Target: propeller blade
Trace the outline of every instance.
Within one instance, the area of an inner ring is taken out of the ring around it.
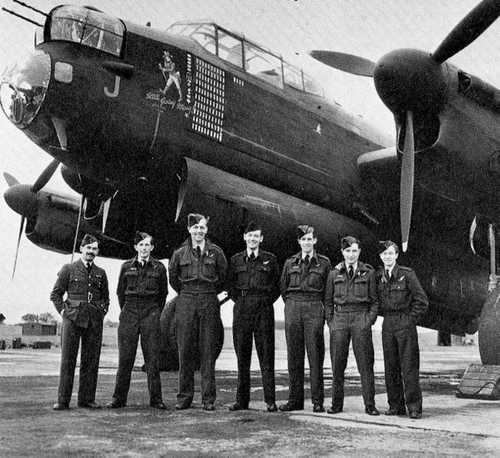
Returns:
[[[431,57],[438,63],[442,63],[469,45],[487,29],[500,15],[500,0],[484,0],[468,13],[454,28],[441,43]]]
[[[3,175],[6,182],[9,187],[19,184],[19,181],[12,175],[6,172],[4,172]]]
[[[12,280],[14,279],[17,263],[20,245],[21,238],[23,231],[26,219],[23,215],[21,218],[21,222],[18,237],[16,248],[15,257],[12,274],[11,279]]]
[[[401,223],[402,245],[403,252],[406,252],[408,246],[409,234],[411,221],[414,181],[414,158],[415,154],[414,141],[413,118],[413,113],[409,110],[407,114],[405,136],[404,149],[402,157],[400,193],[400,215]]]
[[[376,64],[368,59],[353,55],[344,53],[324,50],[314,50],[309,53],[313,58],[335,69],[356,75],[368,77],[373,77],[374,68]]]
[[[102,233],[105,233],[106,226],[110,208],[112,198],[109,198],[109,199],[103,202],[103,206],[102,229]]]
[[[85,198],[83,194],[82,194],[80,202],[78,217],[77,225],[76,227],[73,245],[71,257],[71,263],[73,262],[74,258],[74,254],[76,250],[76,247],[80,228],[80,224],[82,216],[83,209],[85,201]]]
[[[42,189],[47,183],[55,172],[60,162],[55,158],[44,170],[33,185],[32,184],[31,191],[36,193]]]
[[[469,232],[469,241],[471,249],[474,255],[476,255],[477,254],[474,246],[474,236],[477,226],[477,217],[475,216],[471,224]]]

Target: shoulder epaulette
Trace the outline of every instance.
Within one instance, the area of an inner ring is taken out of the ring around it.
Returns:
[[[404,271],[410,272],[414,270],[413,269],[409,267],[403,266],[398,265],[399,270]]]

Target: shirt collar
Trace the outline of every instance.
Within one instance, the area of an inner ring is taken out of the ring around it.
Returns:
[[[389,277],[398,275],[397,274],[397,263],[396,263],[391,267],[393,268],[388,269],[384,267],[384,271],[389,271]]]
[[[85,261],[82,259],[80,259],[81,262],[83,266],[84,266],[87,270],[89,265],[92,266],[93,264],[94,263],[90,261],[90,262]]]
[[[247,248],[246,252],[247,256],[248,259],[251,255],[253,253],[256,259],[259,255],[259,249],[251,250]]]
[[[202,253],[205,252],[206,246],[206,240],[202,240],[204,241],[201,244],[197,245],[191,244],[193,250],[196,251],[196,248],[199,247],[200,247]]]
[[[359,262],[354,263],[356,264],[352,264],[353,270],[355,272],[357,271],[359,266]],[[345,261],[344,262],[344,267],[347,272],[349,268],[349,267]]]
[[[137,255],[136,257],[135,257],[133,262],[137,265],[141,265],[141,261],[139,259]],[[151,255],[146,261],[142,261],[144,262],[144,265],[146,265],[150,263],[151,263],[151,258],[152,260]]]
[[[315,251],[313,250],[311,253],[305,254],[301,252],[298,255],[300,260],[304,261],[306,256],[309,256],[309,260],[312,261],[314,260],[317,264],[317,255]]]

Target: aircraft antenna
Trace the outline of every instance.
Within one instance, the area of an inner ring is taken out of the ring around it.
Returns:
[[[48,14],[25,3],[21,1],[17,0],[12,0],[13,2],[18,4],[24,7],[32,10],[46,17],[48,16]]]
[[[43,27],[43,25],[37,22],[19,14],[15,12],[4,7],[2,7],[2,10],[10,14],[20,18],[37,26],[42,27]]]

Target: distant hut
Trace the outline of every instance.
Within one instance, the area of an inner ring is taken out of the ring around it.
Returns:
[[[55,336],[57,332],[57,323],[52,324],[37,322],[27,322],[22,324],[22,336]]]

